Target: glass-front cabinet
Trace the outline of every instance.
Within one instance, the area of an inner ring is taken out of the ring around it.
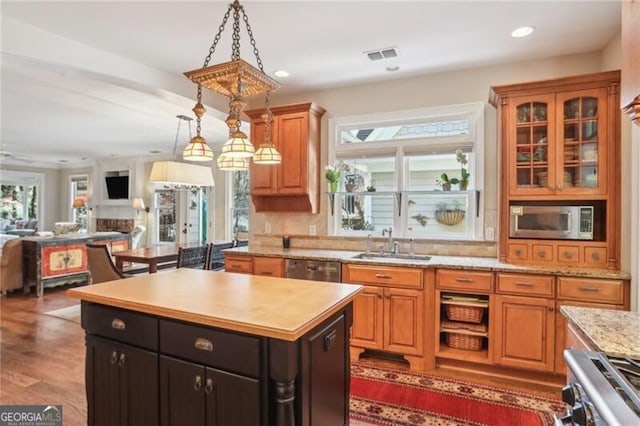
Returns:
[[[509,157],[512,173],[510,193],[516,195],[602,194],[606,192],[606,133],[602,128],[607,118],[607,94],[605,89],[596,89],[572,92],[522,97],[514,97],[510,117],[512,141]]]

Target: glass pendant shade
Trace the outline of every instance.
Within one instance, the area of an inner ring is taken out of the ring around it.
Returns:
[[[248,138],[242,131],[233,132],[229,140],[223,145],[222,149],[222,153],[225,157],[238,158],[248,158],[253,156],[255,152],[255,148],[251,143]]]
[[[149,181],[153,183],[191,187],[192,186],[215,186],[211,167],[184,163],[173,161],[157,161],[153,163],[150,174]]]
[[[271,144],[262,144],[255,153],[253,157],[253,162],[256,164],[263,164],[267,165],[272,164],[280,164],[281,160],[281,156],[275,147]]]
[[[241,171],[249,169],[249,158],[235,158],[226,156],[222,153],[216,160],[218,168],[223,171]]]
[[[183,151],[183,159],[190,161],[212,161],[214,156],[213,152],[207,144],[205,139],[199,136],[195,136],[197,137],[192,138]]]

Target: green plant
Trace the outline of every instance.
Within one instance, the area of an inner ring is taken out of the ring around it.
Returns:
[[[435,211],[449,211],[462,210],[460,206],[460,202],[458,200],[454,200],[450,203],[444,202],[440,202],[436,204],[436,208]]]

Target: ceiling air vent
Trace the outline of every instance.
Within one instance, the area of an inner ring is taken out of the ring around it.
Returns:
[[[364,52],[368,57],[372,61],[374,61],[393,58],[399,56],[398,51],[396,47],[390,47],[388,48],[378,49],[370,51]]]

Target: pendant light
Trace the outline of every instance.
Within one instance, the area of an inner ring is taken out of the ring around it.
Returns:
[[[263,164],[267,165],[276,164],[280,164],[281,160],[281,155],[271,141],[271,126],[273,119],[273,115],[269,107],[269,93],[267,93],[265,104],[266,104],[266,109],[264,114],[261,115],[265,123],[264,135],[264,143],[259,146],[253,157],[253,162],[256,164]]]
[[[202,162],[203,161],[212,161],[214,156],[212,150],[207,144],[205,139],[200,135],[201,127],[201,118],[205,111],[206,111],[201,102],[202,94],[202,90],[200,85],[198,85],[197,96],[197,104],[194,106],[193,111],[196,116],[196,136],[192,138],[183,151],[183,160]],[[191,118],[189,118],[189,129],[190,125]]]

